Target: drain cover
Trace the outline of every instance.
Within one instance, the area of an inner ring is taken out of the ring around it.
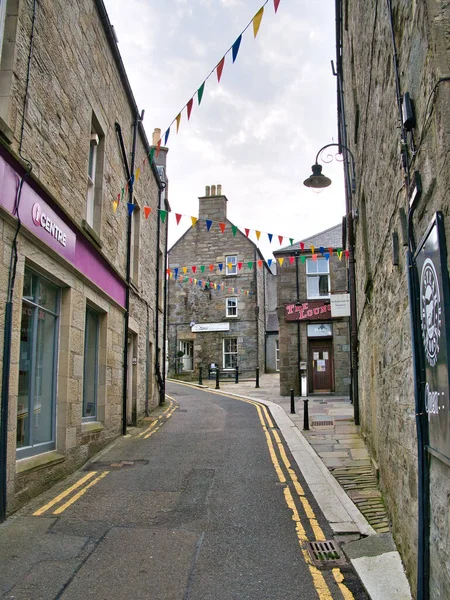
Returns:
[[[315,565],[322,568],[331,567],[338,565],[345,565],[346,561],[345,557],[335,542],[331,540],[325,540],[327,541],[308,542],[308,551]]]
[[[311,422],[311,426],[332,426],[334,425],[333,421],[329,420],[315,420]]]

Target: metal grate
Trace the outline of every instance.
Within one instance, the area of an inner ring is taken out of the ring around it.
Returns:
[[[311,426],[315,427],[322,426],[333,426],[334,424],[335,423],[331,420],[314,420],[311,422]]]
[[[314,563],[317,567],[333,567],[337,565],[345,565],[347,562],[344,555],[340,550],[336,543],[332,540],[324,540],[326,541],[308,542],[308,551]]]

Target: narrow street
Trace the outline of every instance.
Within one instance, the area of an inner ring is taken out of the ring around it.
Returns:
[[[331,531],[295,464],[267,408],[257,402],[238,400],[217,392],[200,390],[185,385],[169,383],[166,389],[170,402],[158,421],[151,420],[141,428],[132,429],[130,437],[120,439],[85,467],[29,504],[0,527],[0,589],[3,597],[18,600],[94,598],[98,599],[195,600],[285,600],[302,599],[365,600],[367,596],[353,570],[345,561],[320,568],[314,565],[307,548],[309,542],[332,539]]]

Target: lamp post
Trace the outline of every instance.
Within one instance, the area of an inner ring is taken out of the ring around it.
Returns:
[[[356,292],[355,269],[353,216],[352,197],[356,190],[355,181],[355,162],[354,157],[349,148],[342,144],[338,143],[331,143],[324,146],[317,152],[315,162],[312,166],[312,174],[304,181],[304,185],[313,189],[322,189],[331,185],[331,180],[322,173],[322,167],[318,162],[320,156],[325,149],[332,147],[338,147],[338,154],[342,154],[344,161],[347,167],[349,162],[348,157],[350,157],[351,177],[350,186],[348,183],[348,171],[346,168],[346,214],[347,236],[349,256],[348,275],[349,292],[350,296],[350,328],[351,362],[351,398],[354,408],[354,420],[356,425],[360,425],[360,420],[358,390],[358,337],[356,307]],[[330,162],[338,156],[329,154],[327,160],[322,159],[323,162]]]

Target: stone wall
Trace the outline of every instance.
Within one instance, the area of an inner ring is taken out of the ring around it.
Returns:
[[[409,303],[405,254],[407,242],[405,217],[409,208],[401,156],[401,144],[389,12],[386,6],[374,0],[363,3],[350,3],[345,19],[343,52],[345,107],[349,145],[355,155],[357,171],[357,188],[354,200],[359,213],[356,223],[356,243],[357,311],[359,331],[359,371],[361,424],[374,460],[379,464],[381,484],[391,519],[393,534],[403,558],[412,589],[416,589],[418,503],[417,498],[417,445]],[[399,67],[398,71],[400,93],[410,92],[417,124],[405,141],[411,173],[417,169],[421,174],[423,191],[413,217],[415,240],[419,242],[436,210],[443,211],[447,240],[450,232],[448,191],[450,187],[449,151],[450,109],[450,82],[438,80],[449,75],[450,53],[448,42],[450,11],[448,4],[432,0],[409,3],[393,0],[393,20]],[[430,598],[444,600],[450,588],[450,543],[448,532],[450,482],[448,466],[430,456],[431,482],[431,553]],[[399,239],[399,259],[397,265],[393,253],[393,234]]]

